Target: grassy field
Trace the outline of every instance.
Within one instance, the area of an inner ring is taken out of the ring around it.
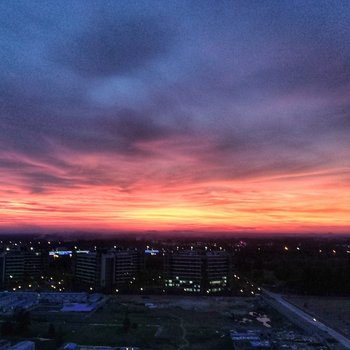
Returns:
[[[272,326],[288,325],[281,315],[265,306],[256,298],[217,298],[211,297],[153,296],[149,298],[138,296],[116,296],[109,298],[105,305],[99,309],[88,314],[48,313],[32,312],[30,330],[30,336],[40,338],[48,338],[48,331],[50,323],[54,325],[57,334],[59,329],[63,335],[64,342],[72,342],[89,345],[138,346],[144,349],[164,350],[185,349],[201,350],[220,349],[232,349],[232,343],[229,336],[230,330],[241,326],[243,318],[251,327],[265,327],[248,313],[259,311],[269,316]],[[129,330],[125,331],[124,324],[126,317],[130,322]],[[157,308],[151,309],[146,307],[144,303],[153,303]],[[42,341],[39,350],[47,348]]]

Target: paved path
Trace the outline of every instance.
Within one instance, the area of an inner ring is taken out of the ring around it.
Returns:
[[[304,311],[285,300],[281,295],[270,292],[266,290],[263,290],[264,294],[270,297],[290,311],[311,325],[327,333],[335,339],[346,348],[350,350],[350,339],[349,339],[340,333],[329,327]]]
[[[181,328],[182,332],[182,336],[183,344],[182,344],[177,348],[180,350],[189,346],[190,344],[188,340],[187,339],[187,331],[185,327],[184,326],[184,321],[182,317],[177,316],[173,315],[176,318],[180,321],[179,327]]]

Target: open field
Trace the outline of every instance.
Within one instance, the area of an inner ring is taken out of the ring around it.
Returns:
[[[290,327],[289,323],[279,314],[262,303],[259,298],[200,297],[166,296],[154,296],[150,297],[134,296],[115,296],[109,298],[105,304],[97,310],[89,313],[32,312],[31,318],[30,333],[32,337],[47,338],[49,325],[53,324],[56,331],[62,332],[64,342],[75,342],[79,344],[123,346],[128,345],[140,346],[144,349],[160,349],[164,350],[185,349],[223,349],[232,349],[232,343],[229,334],[229,330],[246,325],[256,328],[267,329],[266,325],[256,319],[255,312],[267,314],[271,327]],[[130,325],[126,332],[124,323],[127,317]],[[151,304],[153,308],[146,307],[147,302]]]
[[[287,300],[294,304],[298,306],[305,311],[313,315],[331,327],[341,332],[349,337],[350,335],[350,299],[348,298],[325,297],[297,296],[288,296]]]

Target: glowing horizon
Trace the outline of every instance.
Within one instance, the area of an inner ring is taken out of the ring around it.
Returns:
[[[5,50],[1,73],[0,156],[0,231],[43,230],[104,230],[109,231],[184,230],[201,231],[298,233],[317,232],[350,233],[350,72],[348,62],[350,58],[350,5],[330,4],[326,1],[285,3],[205,3],[201,7],[190,1],[139,3],[92,3],[63,1],[59,4],[40,6],[24,2],[0,4],[2,20],[0,39]]]

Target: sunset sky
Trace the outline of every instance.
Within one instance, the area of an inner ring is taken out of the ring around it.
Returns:
[[[171,230],[295,233],[323,232],[350,233],[350,1],[344,1],[114,1],[23,1],[1,1],[0,11],[0,232],[17,231],[101,230],[116,231]]]

